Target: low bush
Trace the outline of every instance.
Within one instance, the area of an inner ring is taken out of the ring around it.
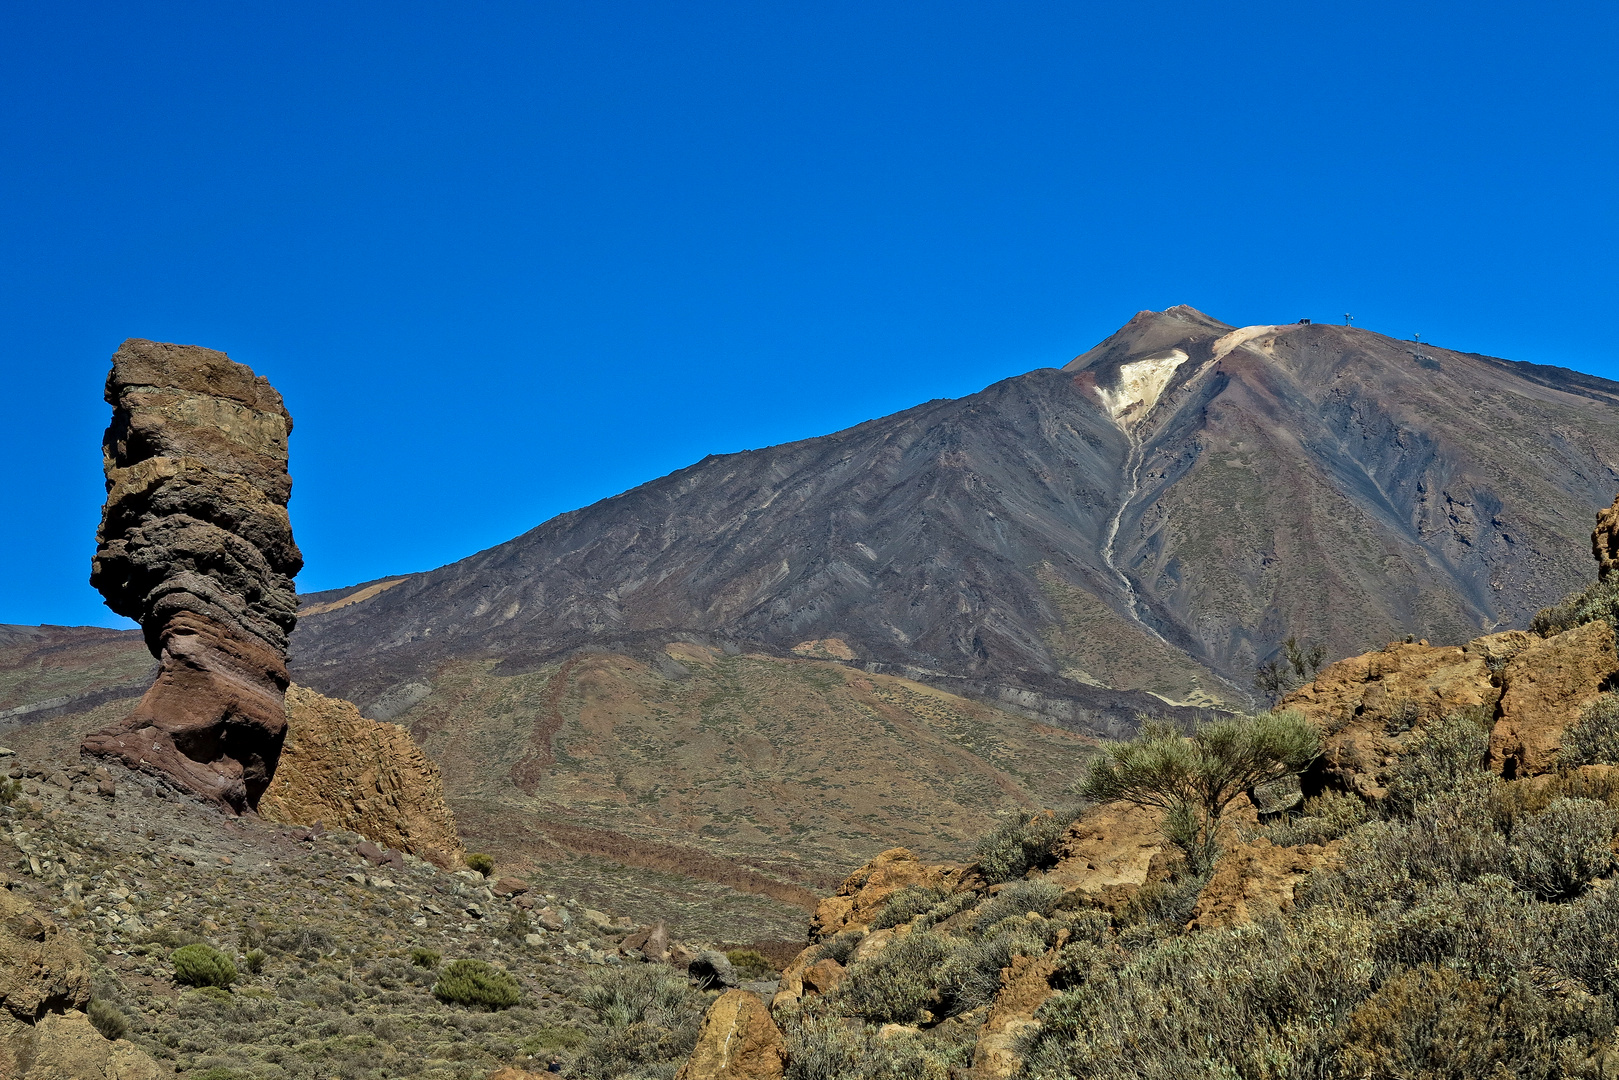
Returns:
[[[784,1080],[945,1080],[965,1073],[972,1060],[971,1041],[950,1042],[932,1031],[926,1035],[890,1032],[886,1037],[869,1026],[851,1025],[837,1017],[811,1013],[790,1018],[785,1026],[788,1059]]]
[[[1602,693],[1582,710],[1576,721],[1563,732],[1558,761],[1564,768],[1601,764],[1612,765],[1619,764],[1619,693]]]
[[[1531,630],[1544,638],[1552,636],[1591,622],[1605,619],[1619,629],[1619,574],[1604,580],[1600,580],[1566,596],[1557,604],[1540,610],[1531,620]]]
[[[183,946],[171,954],[170,961],[174,968],[174,978],[177,983],[195,987],[209,986],[227,988],[238,978],[238,972],[230,958],[221,952],[205,944],[197,943]]]
[[[1403,755],[1387,777],[1387,806],[1392,813],[1410,813],[1419,805],[1435,799],[1452,797],[1470,791],[1488,789],[1495,779],[1485,768],[1488,751],[1489,730],[1488,717],[1480,710],[1463,710],[1429,722],[1412,736]]]
[[[492,876],[495,866],[495,862],[491,855],[483,853],[471,853],[464,858],[467,868],[487,877]]]
[[[1034,911],[1045,916],[1053,910],[1063,891],[1059,886],[1043,880],[1030,880],[1012,883],[980,905],[973,921],[974,931],[982,933],[1008,917],[1022,916]]]
[[[669,1080],[695,1045],[704,998],[668,968],[658,965],[636,965],[605,970],[579,991],[576,998],[592,1012],[603,1029],[588,1040],[573,1065],[572,1073],[590,1080],[606,1080],[625,1075]]]
[[[871,1023],[916,1023],[939,981],[939,969],[952,954],[951,942],[940,935],[926,931],[912,933],[853,965],[834,993],[839,1006]]]
[[[1048,943],[1040,932],[1024,921],[1013,919],[998,926],[994,932],[954,949],[940,966],[935,977],[942,1012],[950,1015],[959,1014],[990,1003],[1000,988],[1001,972],[1017,957],[1044,953]]]
[[[773,973],[775,969],[768,959],[758,951],[750,949],[736,949],[725,953],[736,975],[742,979],[750,981],[762,979]]]
[[[423,947],[413,947],[410,953],[410,960],[413,966],[428,969],[437,968],[442,958],[439,952]]]
[[[850,957],[862,939],[862,934],[852,932],[838,935],[821,943],[814,956],[814,960],[831,959],[841,965],[847,965]]]
[[[471,959],[461,959],[452,962],[443,969],[432,989],[433,995],[443,1002],[489,1011],[494,1011],[515,1006],[521,999],[521,991],[516,979],[509,973],[484,961]]]
[[[262,973],[266,962],[266,954],[260,949],[252,949],[244,955],[244,965],[249,973],[256,975]]]
[[[1356,795],[1329,790],[1305,801],[1298,816],[1276,821],[1265,827],[1265,834],[1275,845],[1296,846],[1308,844],[1326,844],[1343,836],[1369,819],[1370,811],[1365,801]]]
[[[909,886],[892,893],[883,908],[870,923],[872,929],[888,928],[903,924],[927,912],[948,898],[949,894],[945,890],[923,886]]]
[[[977,868],[991,885],[1023,877],[1031,870],[1047,869],[1056,864],[1058,845],[1068,826],[1079,817],[1082,808],[1076,807],[1062,811],[1020,812],[981,839],[977,847]]]
[[[1594,879],[1608,872],[1613,866],[1612,840],[1619,827],[1619,814],[1599,801],[1581,798],[1564,798],[1556,800],[1538,815],[1519,821],[1513,828],[1507,851],[1508,870],[1513,880],[1547,900],[1565,900],[1580,895]]]
[[[129,1025],[128,1020],[116,1006],[106,1000],[94,999],[89,1004],[87,1012],[90,1023],[102,1036],[111,1041],[116,1041],[128,1033]]]

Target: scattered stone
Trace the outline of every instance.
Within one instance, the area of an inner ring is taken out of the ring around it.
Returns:
[[[740,984],[729,960],[724,954],[714,950],[703,950],[689,963],[688,976],[700,989],[734,988]]]
[[[511,877],[502,877],[492,886],[492,890],[495,895],[503,897],[512,897],[528,892],[529,888],[528,884],[522,880]]]

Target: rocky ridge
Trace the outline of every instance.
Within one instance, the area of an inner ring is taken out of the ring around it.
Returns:
[[[85,739],[86,750],[165,776],[199,796],[239,812],[255,806],[274,773],[285,728],[283,701],[288,636],[297,622],[293,578],[303,565],[286,510],[292,484],[287,472],[287,443],[293,421],[268,381],[215,350],[130,339],[114,355],[105,393],[115,412],[103,443],[107,491],[91,578],[112,610],[140,622],[148,649],[160,664],[156,681],[126,719]]]

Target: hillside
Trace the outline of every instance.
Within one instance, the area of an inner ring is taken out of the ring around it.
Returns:
[[[308,597],[291,656],[297,679],[388,712],[446,661],[496,660],[498,674],[532,671],[581,649],[608,650],[656,663],[672,639],[769,654],[839,656],[869,671],[892,672],[1085,730],[1119,730],[1145,707],[1248,702],[1253,671],[1290,633],[1323,644],[1332,657],[1357,653],[1407,634],[1455,641],[1519,622],[1581,581],[1589,521],[1619,483],[1619,384],[1571,372],[1416,345],[1353,328],[1303,324],[1234,328],[1187,307],[1144,313],[1062,369],[1039,369],[958,400],[936,401],[821,438],[714,458],[543,524],[516,539],[438,570]]]

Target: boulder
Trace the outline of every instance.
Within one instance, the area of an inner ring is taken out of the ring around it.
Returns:
[[[691,961],[687,969],[690,979],[701,988],[706,989],[738,987],[739,981],[729,960],[724,954],[713,950],[703,950]]]
[[[811,964],[802,971],[801,982],[804,992],[824,995],[829,994],[842,982],[847,973],[847,968],[830,958],[825,958]]]
[[[0,1076],[22,1080],[154,1080],[162,1073],[149,1056],[126,1041],[110,1042],[94,1029],[83,1010],[90,1001],[92,969],[88,956],[49,920],[13,891],[0,889]]]
[[[1600,580],[1605,580],[1619,568],[1619,497],[1616,498],[1612,506],[1598,512],[1592,536],[1593,553],[1598,563]]]
[[[303,564],[285,511],[291,489],[287,443],[293,425],[278,393],[261,377],[216,350],[130,339],[114,355],[105,395],[115,412],[103,442],[107,492],[90,579],[112,610],[137,621],[160,668],[155,682],[127,718],[83,740],[85,752],[121,759],[128,767],[160,775],[198,797],[239,813],[256,807],[276,769],[286,726],[283,704],[288,636],[297,622],[293,578]]]
[[[445,800],[441,772],[402,727],[365,718],[353,704],[293,684],[285,694],[286,738],[279,769],[259,803],[259,814],[272,821],[305,826],[322,821],[327,827],[352,831],[368,838],[360,854],[374,862],[389,860],[382,847],[398,849],[446,868],[460,864],[465,855],[453,814]]]
[[[627,937],[621,942],[619,947],[621,952],[640,952],[646,960],[656,962],[667,962],[670,952],[666,925],[661,921],[654,926],[644,928]]]
[[[518,896],[529,891],[529,885],[520,879],[508,876],[499,878],[490,888],[497,896],[508,897]]]
[[[729,990],[712,1003],[704,1015],[695,1047],[676,1075],[677,1080],[778,1080],[784,1075],[785,1047],[782,1035],[762,1002],[754,994],[741,990]]]
[[[1508,778],[1538,775],[1554,768],[1564,729],[1577,718],[1582,708],[1598,696],[1609,679],[1619,672],[1619,658],[1613,628],[1606,620],[1597,620],[1544,640],[1534,640],[1510,659],[1505,665],[1499,715],[1490,736],[1491,767]]]
[[[927,865],[905,848],[894,848],[883,852],[857,870],[842,882],[834,895],[820,901],[811,923],[811,939],[816,942],[845,932],[865,930],[893,893],[909,886],[924,886],[953,891],[962,880],[964,868],[949,864]]]
[[[1121,902],[1149,880],[1156,860],[1162,865],[1172,849],[1159,827],[1163,812],[1120,801],[1092,807],[1068,828],[1057,850],[1058,862],[1044,878],[1068,891],[1079,891],[1107,903]]]

